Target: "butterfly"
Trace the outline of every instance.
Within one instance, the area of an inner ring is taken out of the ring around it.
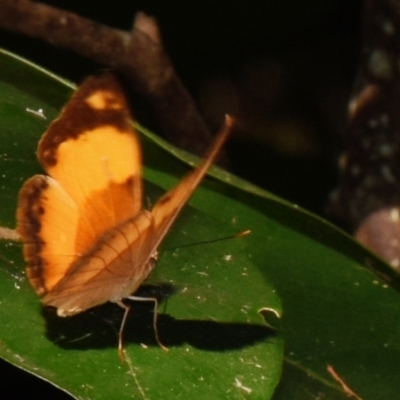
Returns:
[[[173,188],[159,199],[151,210],[144,209],[142,203],[141,151],[138,139],[131,125],[127,102],[118,81],[110,72],[86,79],[39,141],[37,153],[39,162],[48,175],[35,175],[26,181],[20,191],[17,212],[17,230],[23,242],[24,258],[27,264],[26,274],[35,291],[41,296],[43,305],[55,307],[59,317],[71,316],[106,302],[114,302],[125,310],[119,331],[118,340],[119,354],[123,354],[122,335],[129,308],[122,300],[129,299],[154,302],[154,329],[157,342],[164,348],[159,339],[156,327],[157,299],[139,297],[132,295],[146,279],[154,268],[158,256],[157,249],[181,210],[211,166],[235,124],[230,116],[226,116],[225,123],[202,162]]]

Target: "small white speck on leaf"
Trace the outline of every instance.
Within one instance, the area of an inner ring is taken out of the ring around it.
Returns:
[[[252,389],[247,387],[242,384],[238,378],[235,378],[235,387],[239,388],[240,389],[241,389],[247,393],[249,393],[249,395],[252,391]]]
[[[26,112],[30,113],[45,120],[48,118],[44,115],[43,109],[39,109],[37,110],[31,109],[27,107],[26,110]]]

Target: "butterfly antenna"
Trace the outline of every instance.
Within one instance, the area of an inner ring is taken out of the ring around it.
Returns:
[[[177,247],[173,249],[179,249],[181,248],[195,246],[199,245],[215,243],[218,242],[231,239],[241,238],[250,234],[251,234],[251,230],[244,230],[234,234],[230,235],[219,238],[201,241],[199,242],[189,243],[177,246]],[[164,250],[168,250],[170,249],[166,249]]]

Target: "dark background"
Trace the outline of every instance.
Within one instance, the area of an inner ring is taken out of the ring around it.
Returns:
[[[232,172],[247,179],[272,192],[322,215],[330,193],[336,186],[337,162],[346,125],[347,105],[356,71],[360,48],[360,27],[362,4],[361,0],[302,0],[265,1],[253,2],[221,0],[217,2],[197,1],[151,1],[118,0],[111,2],[87,2],[80,0],[46,1],[46,3],[75,12],[90,19],[121,29],[130,30],[135,12],[140,10],[156,18],[160,25],[165,47],[181,79],[198,103],[209,126],[216,131],[223,113],[230,112],[239,117],[242,127],[227,147]],[[78,83],[87,75],[99,70],[100,66],[66,51],[20,35],[0,30],[0,46],[31,60],[48,69]],[[0,396],[8,399],[71,398],[45,383],[0,360],[1,387]],[[145,126],[152,126],[151,121],[139,121]]]

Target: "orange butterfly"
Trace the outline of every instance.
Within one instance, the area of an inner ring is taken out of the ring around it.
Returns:
[[[109,301],[117,304],[125,309],[119,333],[118,349],[122,356],[122,332],[129,308],[121,299],[145,300],[154,302],[154,324],[156,338],[161,347],[156,328],[157,299],[131,296],[148,276],[154,267],[157,259],[157,248],[179,213],[210,167],[233,127],[233,120],[227,115],[225,124],[202,163],[156,203],[151,212],[142,208],[141,154],[138,140],[130,124],[128,108],[121,88],[111,73],[95,77],[90,77],[83,83],[63,110],[60,117],[54,121],[41,139],[38,146],[38,158],[47,175],[36,175],[26,181],[20,192],[17,216],[17,229],[24,243],[24,257],[27,263],[27,276],[37,293],[42,296],[43,305],[56,307],[58,316],[70,316]]]

